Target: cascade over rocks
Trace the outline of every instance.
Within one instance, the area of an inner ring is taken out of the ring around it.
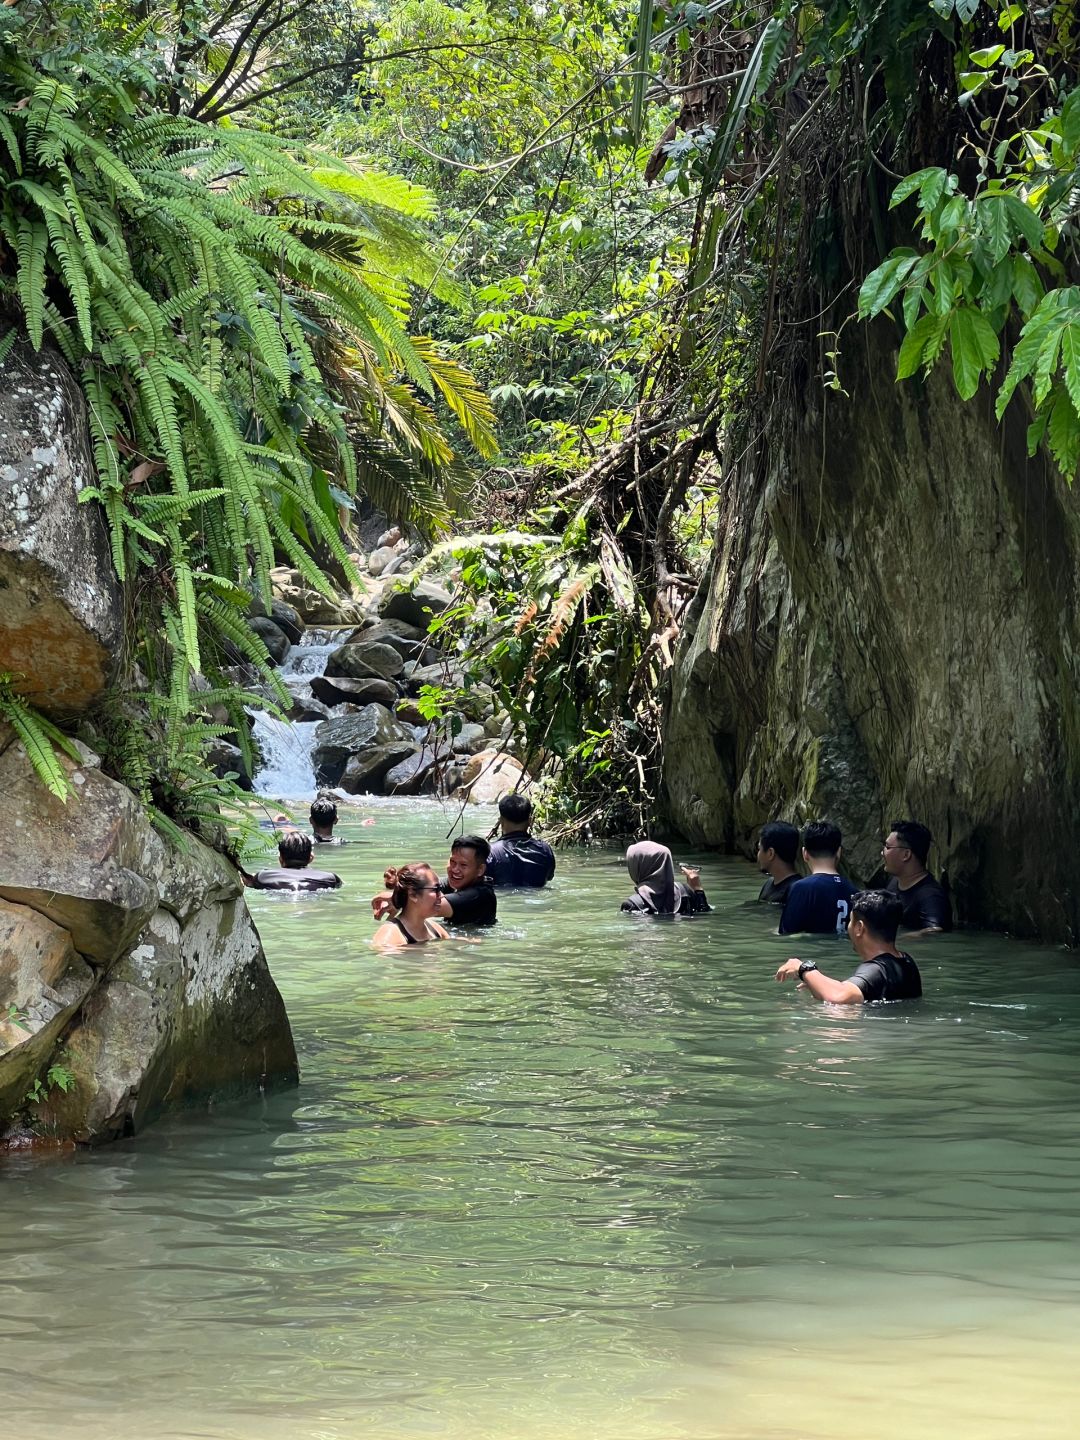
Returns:
[[[0,366],[0,605],[0,670],[13,673],[18,690],[39,708],[59,718],[83,711],[104,689],[122,633],[122,611],[105,521],[99,506],[79,504],[79,492],[96,482],[81,393],[61,361],[47,349],[37,354],[18,344]]]
[[[864,354],[844,371],[851,398],[809,388],[768,416],[763,453],[727,478],[712,565],[684,621],[666,733],[665,787],[671,818],[688,839],[752,852],[757,826],[771,818],[832,818],[844,831],[844,857],[854,875],[866,881],[879,868],[882,837],[894,818],[918,818],[935,832],[930,868],[947,872],[961,920],[1074,943],[1080,940],[1080,896],[1073,873],[1080,836],[1080,499],[1040,457],[1028,459],[1019,399],[998,426],[987,393],[961,403],[942,367],[926,381],[895,385],[895,334],[884,319],[867,328]]]

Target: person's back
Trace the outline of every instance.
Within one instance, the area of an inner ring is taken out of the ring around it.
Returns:
[[[311,868],[310,863],[313,851],[311,838],[296,831],[289,831],[281,836],[278,846],[279,866],[266,868],[257,872],[250,882],[254,888],[296,891],[312,891],[339,887],[342,882],[336,873]]]
[[[803,857],[812,874],[794,882],[787,893],[779,925],[779,934],[811,933],[844,935],[855,887],[836,871],[841,848],[841,831],[828,821],[817,821],[806,825],[803,838]]]
[[[543,887],[553,878],[556,864],[553,850],[545,841],[527,833],[512,833],[494,841],[486,865],[487,874],[495,886],[506,887],[519,886],[537,888]]]
[[[922,994],[921,974],[914,960],[907,952],[891,953],[886,951],[861,962],[849,980],[861,988],[865,1002],[888,1002],[921,998]]]
[[[548,883],[554,876],[556,865],[554,852],[548,843],[528,833],[534,811],[531,801],[519,791],[503,796],[499,803],[501,837],[492,844],[486,862],[486,874],[494,885],[502,887],[520,886],[538,888]]]

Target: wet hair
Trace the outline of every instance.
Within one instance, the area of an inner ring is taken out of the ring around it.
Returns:
[[[312,824],[322,827],[332,827],[338,819],[338,812],[334,800],[323,795],[319,795],[312,803],[310,808],[309,817]]]
[[[304,868],[312,859],[313,847],[310,837],[297,830],[289,830],[280,835],[278,842],[279,858],[283,868]]]
[[[513,792],[502,797],[498,804],[499,813],[502,818],[514,824],[527,823],[532,816],[533,808],[531,801],[524,795],[517,792]]]
[[[454,840],[451,845],[451,853],[467,849],[472,850],[480,861],[486,863],[490,855],[490,845],[483,837],[476,835],[462,835]]]
[[[779,858],[790,865],[795,864],[800,839],[798,830],[794,825],[781,821],[773,821],[764,825],[761,830],[759,840],[760,847],[764,850],[773,849]]]
[[[835,856],[841,848],[842,836],[840,828],[825,819],[808,823],[804,829],[802,839],[803,847],[811,857],[819,858]]]
[[[876,890],[866,890],[855,893],[850,903],[850,918],[861,920],[874,937],[888,944],[894,944],[903,913],[903,904],[899,897],[891,892]]]
[[[389,867],[384,873],[384,882],[391,891],[391,903],[398,912],[404,909],[410,896],[417,896],[438,881],[434,868],[425,862],[410,862],[402,867]]]
[[[896,834],[901,844],[910,849],[920,864],[925,865],[933,838],[930,830],[920,823],[910,820],[899,820],[891,822],[891,832]]]

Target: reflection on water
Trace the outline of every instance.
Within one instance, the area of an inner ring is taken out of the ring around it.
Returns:
[[[743,904],[758,888],[748,866],[700,856],[715,915],[661,925],[617,915],[626,878],[612,854],[567,855],[551,892],[505,898],[502,924],[481,943],[374,956],[367,899],[387,862],[444,855],[452,811],[418,803],[375,804],[376,827],[343,822],[356,844],[329,852],[347,887],[296,901],[257,892],[250,899],[293,1020],[304,1076],[300,1090],[212,1115],[184,1115],[129,1143],[63,1162],[17,1159],[0,1172],[0,1373],[9,1430],[21,1440],[212,1437],[228,1440],[495,1440],[878,1440],[1072,1437],[1079,1417],[1071,1366],[1080,1308],[1076,1035],[1080,1012],[1080,969],[1065,953],[965,934],[918,946],[927,996],[919,1005],[831,1013],[771,979],[793,942],[769,935],[769,916]],[[824,938],[793,945],[843,975],[845,946]]]

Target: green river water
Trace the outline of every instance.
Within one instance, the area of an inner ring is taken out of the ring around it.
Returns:
[[[927,997],[917,1004],[832,1012],[771,978],[778,960],[802,952],[840,976],[850,972],[845,941],[779,941],[774,914],[746,906],[761,882],[746,863],[697,855],[716,913],[693,921],[636,921],[616,911],[628,882],[614,852],[566,853],[550,891],[504,896],[499,926],[481,941],[374,955],[368,901],[386,863],[431,857],[441,868],[455,811],[429,802],[375,802],[375,827],[342,821],[352,846],[324,852],[347,881],[342,892],[294,900],[259,892],[249,899],[294,1026],[303,1074],[300,1090],[164,1122],[133,1141],[64,1159],[14,1159],[0,1173],[0,1326],[5,1432],[21,1440],[428,1440],[991,1440],[1075,1437],[1080,1425],[1075,1359],[1080,1331],[1079,963],[1066,953],[971,932],[915,945]]]

